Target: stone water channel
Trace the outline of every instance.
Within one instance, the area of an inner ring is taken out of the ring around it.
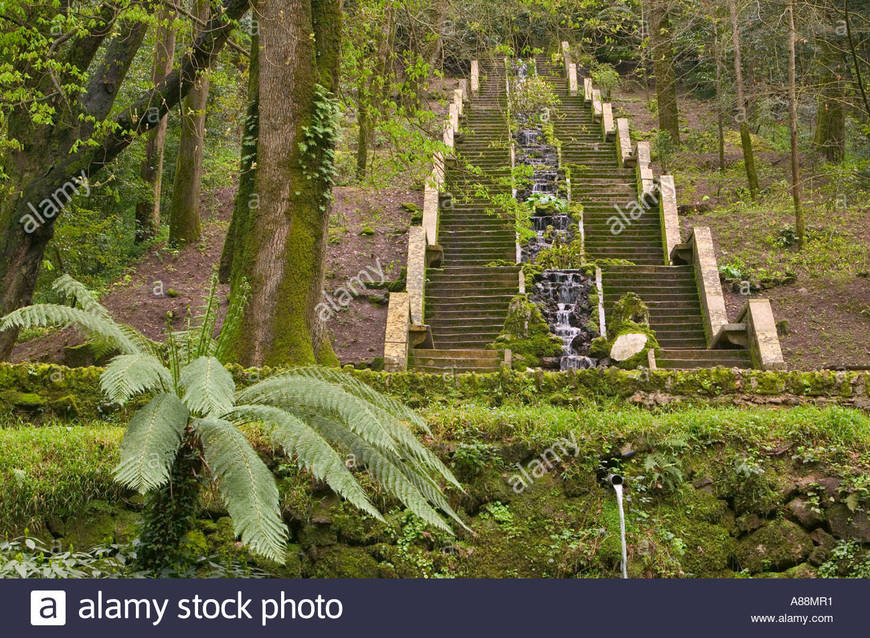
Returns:
[[[530,300],[538,305],[551,332],[563,340],[563,351],[559,360],[543,362],[563,370],[597,367],[598,361],[588,356],[589,344],[598,335],[587,327],[591,315],[596,309],[591,306],[589,298],[596,282],[580,270],[546,270],[535,277],[532,290],[528,291]],[[519,126],[514,136],[516,165],[532,166],[531,183],[516,191],[516,199],[522,202],[547,196],[560,197],[560,184],[564,184],[564,175],[559,166],[559,154],[557,148],[547,142],[540,118],[531,113],[512,113]],[[521,259],[523,263],[533,263],[541,251],[559,244],[569,245],[581,229],[568,212],[561,212],[552,207],[544,206],[536,209],[531,219],[535,236],[522,246]],[[535,72],[534,65],[521,60],[514,68],[514,82],[519,85]]]

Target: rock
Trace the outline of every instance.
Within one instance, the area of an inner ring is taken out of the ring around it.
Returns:
[[[790,501],[787,505],[788,511],[792,519],[806,529],[810,530],[820,526],[824,520],[821,514],[815,510],[810,502],[806,499],[798,497]]]
[[[741,567],[747,569],[752,573],[772,571],[781,571],[800,564],[809,556],[813,549],[813,544],[808,533],[795,523],[788,520],[775,520],[749,535],[738,543],[736,554]]]
[[[827,477],[813,474],[804,477],[798,478],[795,483],[796,488],[803,493],[807,493],[813,491],[817,491],[819,487],[828,498],[836,498],[839,492],[840,480],[834,477]]]
[[[744,514],[736,519],[737,529],[742,532],[745,533],[754,531],[762,526],[763,522],[761,518],[756,514]]]
[[[837,503],[826,510],[826,518],[830,529],[834,537],[841,539],[858,540],[864,543],[870,543],[870,519],[864,511],[851,512],[844,503]]]
[[[817,577],[816,571],[809,563],[802,563],[787,570],[785,573],[788,578],[801,579],[812,579]]]
[[[813,565],[818,566],[828,560],[831,552],[837,543],[836,539],[822,528],[817,528],[809,535],[816,545],[809,557],[809,562]]]
[[[640,333],[627,333],[618,336],[611,347],[610,353],[610,357],[616,361],[624,361],[642,352],[648,340],[647,335]]]

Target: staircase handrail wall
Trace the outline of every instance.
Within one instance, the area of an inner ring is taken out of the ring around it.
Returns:
[[[409,227],[406,269],[406,291],[390,293],[387,316],[384,351],[384,363],[386,371],[402,371],[407,369],[411,347],[410,338],[411,327],[424,327],[425,275],[429,252],[438,252],[439,194],[443,191],[445,180],[445,153],[437,150],[433,155],[433,165],[424,187],[423,198],[423,216],[421,226]],[[448,153],[452,153],[455,147],[455,138],[460,128],[460,120],[468,94],[468,85],[479,87],[478,62],[474,59],[471,66],[472,72],[470,82],[463,78],[454,92],[442,129],[442,140]]]

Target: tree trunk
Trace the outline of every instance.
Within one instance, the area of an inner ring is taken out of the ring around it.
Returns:
[[[138,202],[136,209],[136,241],[140,242],[154,237],[159,230],[160,220],[160,207],[164,153],[168,116],[164,114],[149,135],[146,143],[144,159],[140,176],[151,189],[150,197]],[[175,43],[175,32],[172,22],[176,16],[172,10],[165,7],[161,9],[159,18],[161,22],[157,31],[151,80],[155,86],[169,75],[173,66]],[[149,116],[157,117],[153,111]]]
[[[182,245],[199,240],[201,232],[200,213],[200,197],[202,177],[202,166],[205,131],[206,112],[209,90],[209,80],[207,74],[201,74],[196,79],[182,106],[181,117],[181,128],[178,148],[170,214],[170,229],[169,240],[171,245]],[[209,0],[194,0],[194,14],[202,23],[208,20],[210,9]],[[196,37],[200,36],[202,27],[197,22],[194,32]]]
[[[814,145],[817,151],[830,162],[841,162],[845,154],[845,93],[843,80],[845,73],[842,56],[834,49],[833,43],[823,39],[820,45],[820,87],[817,106],[817,116],[814,137]]]
[[[722,48],[718,28],[715,26],[716,22],[714,19],[714,27],[717,31],[714,33],[713,48],[715,67],[716,109],[717,119],[718,146],[719,168],[720,173],[724,173],[725,169],[725,148],[724,125],[724,109],[723,70],[723,59]]]
[[[374,144],[375,129],[378,121],[378,114],[382,112],[382,104],[386,99],[390,84],[389,73],[389,61],[393,37],[394,21],[394,11],[392,3],[386,3],[381,30],[378,35],[374,54],[376,62],[370,75],[361,71],[357,94],[358,100],[358,130],[356,180],[364,180],[368,164],[368,156]]]
[[[240,156],[240,169],[239,186],[236,194],[233,213],[223,248],[219,269],[219,278],[222,283],[228,283],[234,270],[234,261],[242,254],[241,244],[249,231],[250,211],[258,206],[258,198],[255,189],[258,139],[259,133],[259,39],[257,22],[253,22],[254,28],[251,38],[248,85],[248,105],[244,125]]]
[[[741,142],[748,185],[753,199],[757,197],[759,190],[759,185],[748,121],[748,106],[745,98],[742,68],[742,58],[737,7],[737,0],[730,0],[729,5],[734,53],[734,62],[738,112],[737,116],[740,126]]]
[[[795,0],[791,0],[788,8],[789,22],[789,116],[791,147],[792,192],[799,249],[803,248],[806,241],[804,219],[801,202],[800,164],[798,142],[797,98],[796,81],[796,35],[794,13],[796,4]]]
[[[650,0],[650,40],[656,89],[658,111],[659,129],[668,132],[676,145],[680,143],[679,117],[674,66],[672,36],[671,27],[667,10],[667,0]]]
[[[337,123],[332,116],[332,93],[337,89],[341,30],[341,0],[263,0],[257,5],[261,48],[259,64],[259,134],[257,150],[256,192],[259,198],[259,207],[250,210],[249,230],[239,243],[231,280],[237,284],[243,276],[251,285],[251,293],[238,334],[234,336],[234,356],[243,365],[337,364],[326,332],[323,289],[328,217],[331,205],[332,161]]]

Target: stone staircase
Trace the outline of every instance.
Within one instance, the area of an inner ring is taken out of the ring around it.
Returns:
[[[627,292],[635,292],[649,307],[651,328],[655,331],[662,349],[656,364],[664,368],[689,368],[722,366],[745,368],[752,367],[749,352],[743,349],[707,349],[700,301],[693,266],[666,266],[663,253],[661,224],[657,205],[644,207],[639,200],[635,169],[620,169],[615,142],[603,140],[600,124],[594,120],[591,108],[579,97],[570,95],[562,69],[538,58],[537,71],[548,80],[561,101],[554,118],[554,133],[562,143],[562,166],[570,170],[573,200],[582,202],[586,257],[591,260],[617,259],[630,261],[633,265],[602,265],[605,317],[609,314],[614,303]],[[619,233],[612,232],[619,227],[614,220],[620,218],[617,206],[626,213]],[[643,213],[632,219],[630,213],[641,209]]]
[[[429,268],[426,273],[425,322],[430,326],[434,348],[412,350],[410,368],[431,372],[490,372],[498,369],[500,363],[497,351],[485,349],[501,332],[510,300],[518,293],[519,267],[486,264],[516,261],[515,233],[512,224],[488,212],[492,205],[480,191],[483,186],[491,193],[510,194],[510,139],[505,115],[506,99],[504,67],[496,65],[481,68],[480,89],[467,104],[455,145],[457,158],[445,162],[445,192],[442,196],[439,217],[438,242],[444,252],[439,268]]]

